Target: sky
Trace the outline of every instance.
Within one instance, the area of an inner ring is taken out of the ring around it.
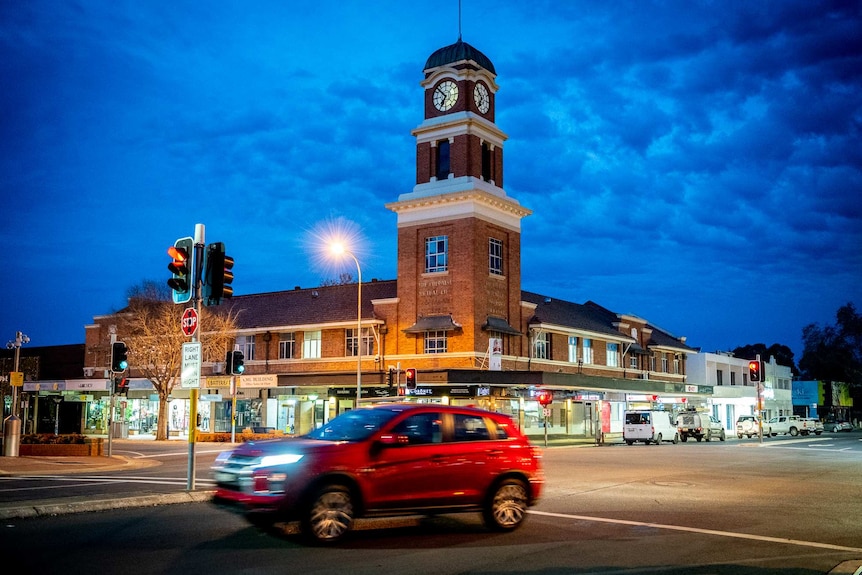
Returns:
[[[710,353],[756,343],[788,345],[800,360],[805,325],[834,325],[836,310],[849,301],[862,311],[862,2],[802,0],[475,1],[455,0],[388,0],[124,1],[0,0],[0,319],[0,340],[23,330],[34,346],[83,343],[86,324],[124,307],[130,287],[169,279],[167,247],[204,223],[207,243],[221,241],[235,261],[234,293],[240,295],[316,286],[356,269],[321,259],[318,237],[329,229],[353,231],[363,280],[396,278],[396,214],[384,208],[415,185],[415,128],[423,121],[423,66],[431,53],[462,38],[490,58],[497,71],[496,123],[509,137],[504,146],[504,191],[534,213],[522,221],[522,289],[577,303],[592,301],[619,313],[636,315]]]

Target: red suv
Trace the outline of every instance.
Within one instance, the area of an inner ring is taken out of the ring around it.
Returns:
[[[332,543],[347,535],[355,518],[410,513],[434,514],[481,510],[485,524],[496,530],[514,530],[524,520],[527,508],[538,501],[544,481],[539,448],[533,447],[508,416],[474,408],[405,403],[380,405],[348,411],[303,437],[251,442],[219,455],[212,469],[217,486],[214,502],[241,509],[257,524],[299,520],[302,533],[313,542]]]

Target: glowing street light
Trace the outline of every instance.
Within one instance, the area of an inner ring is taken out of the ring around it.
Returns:
[[[333,254],[337,256],[347,255],[356,263],[358,278],[357,315],[357,329],[356,336],[357,346],[356,350],[357,354],[356,383],[356,407],[359,407],[361,399],[361,369],[362,347],[361,316],[361,303],[362,299],[361,292],[362,279],[361,272],[361,268],[358,260],[351,251],[347,250],[343,243],[335,241],[330,244],[330,249]]]

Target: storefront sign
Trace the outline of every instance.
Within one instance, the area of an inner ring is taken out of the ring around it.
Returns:
[[[221,395],[217,394],[200,394],[200,401],[219,402],[223,399]]]
[[[110,383],[106,380],[78,379],[80,380],[66,380],[65,385],[65,390],[70,391],[102,391],[110,389]]]
[[[278,376],[275,374],[261,374],[259,375],[247,375],[237,376],[238,383],[238,387],[242,388],[263,387],[277,387],[278,383]]]
[[[76,395],[70,394],[64,396],[64,401],[71,402],[90,402],[94,400],[94,396],[89,394],[78,394]]]
[[[210,388],[229,388],[230,384],[231,376],[209,376],[205,378],[205,387]]]

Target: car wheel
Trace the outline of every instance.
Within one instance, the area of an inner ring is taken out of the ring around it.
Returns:
[[[722,430],[719,437],[719,440],[723,442],[724,441],[726,440],[726,434],[724,430]]]
[[[681,441],[683,442],[687,442],[688,438],[688,436],[684,434],[681,437]]]
[[[663,439],[663,438],[661,433],[658,433],[655,439],[655,444],[660,446]]]
[[[815,432],[815,435],[820,436],[822,432]]]
[[[317,543],[328,544],[334,543],[340,540],[349,532],[353,525],[355,510],[352,494],[348,488],[342,485],[332,484],[321,487],[312,497],[301,520],[301,528],[304,535],[309,539]]]
[[[680,437],[678,433],[676,433],[672,442],[673,444],[677,444],[679,441]]]
[[[489,528],[499,531],[510,531],[516,529],[524,520],[528,505],[527,489],[523,481],[513,478],[508,478],[498,483],[493,493],[489,498],[483,511],[483,520]]]
[[[799,435],[799,432],[797,428],[795,427],[791,427],[790,430],[790,435],[795,437]]]
[[[703,438],[703,436],[696,436],[696,439],[698,442],[702,442]]]
[[[738,439],[742,439],[743,435],[744,434],[737,434],[738,438]],[[749,438],[752,436],[748,436]]]
[[[627,445],[631,446],[632,444],[633,446],[634,441],[632,440],[626,440]]]

